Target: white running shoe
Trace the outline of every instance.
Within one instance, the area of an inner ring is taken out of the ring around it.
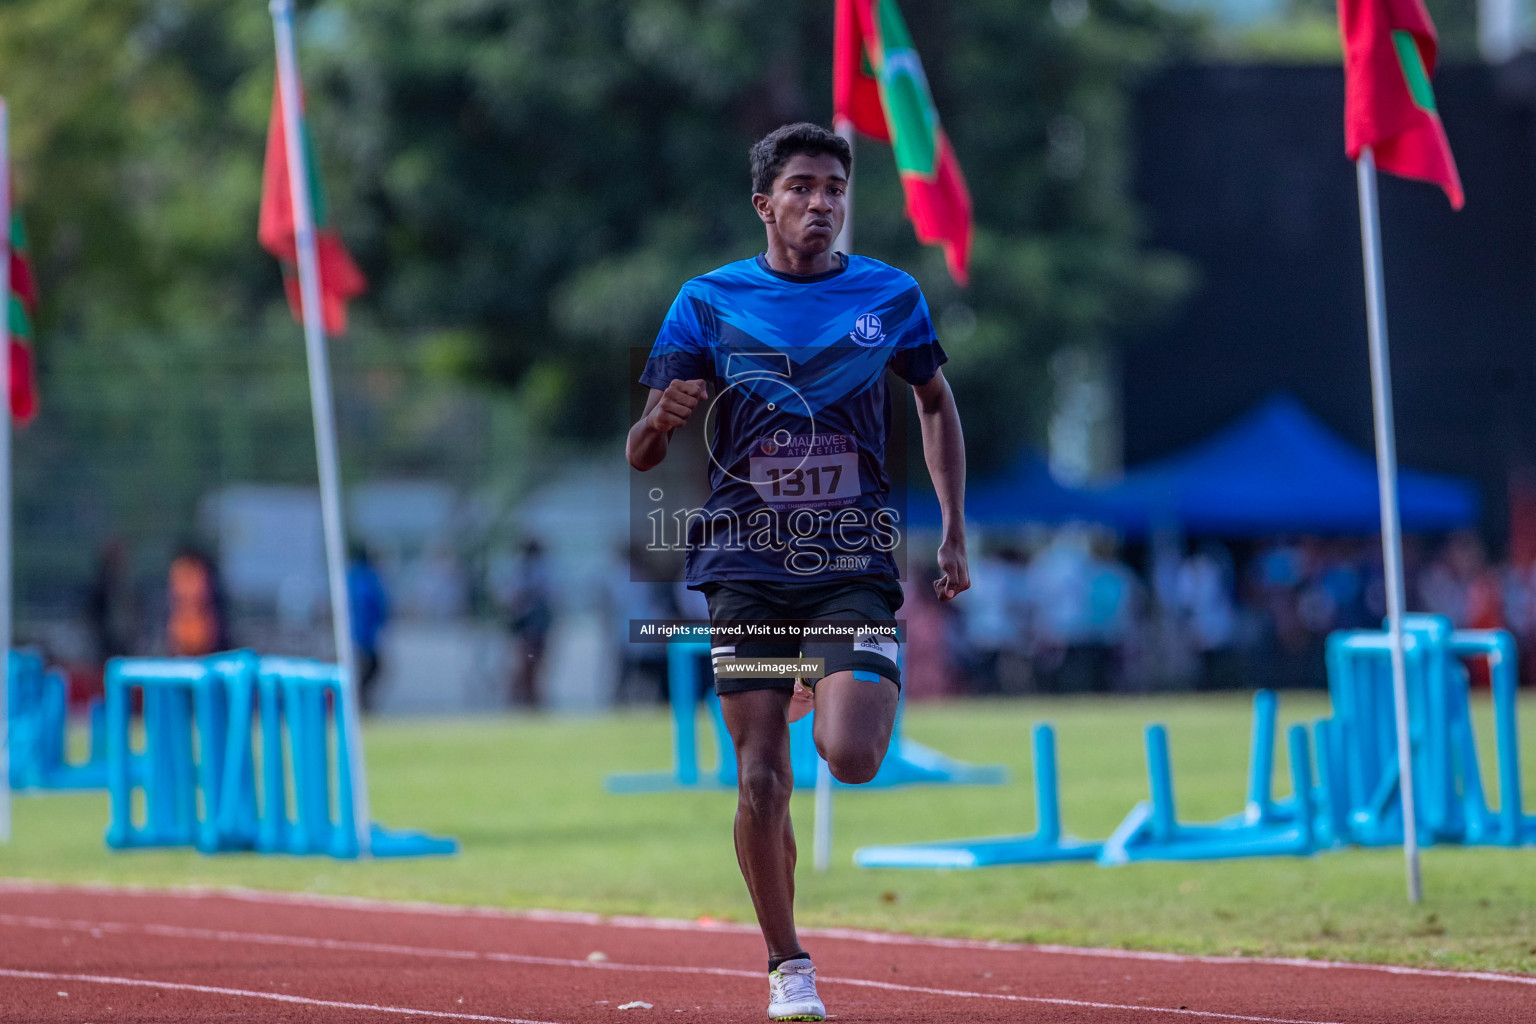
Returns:
[[[825,1020],[825,1007],[818,997],[815,984],[816,970],[809,958],[787,960],[769,975],[770,987],[770,1001],[767,1012],[768,1018],[775,1021],[796,1021],[819,1022]]]

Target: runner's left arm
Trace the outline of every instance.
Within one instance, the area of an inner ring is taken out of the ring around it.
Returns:
[[[963,506],[965,477],[965,455],[962,428],[952,392],[940,369],[927,382],[912,386],[918,407],[925,461],[939,501],[942,519],[942,536],[937,558],[942,577],[934,583],[935,593],[943,602],[951,599],[970,587],[966,550]]]

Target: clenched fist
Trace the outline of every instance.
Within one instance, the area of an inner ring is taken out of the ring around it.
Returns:
[[[950,601],[962,592],[969,589],[971,584],[968,569],[968,563],[963,542],[947,541],[942,543],[938,551],[938,566],[942,574],[941,578],[933,582],[935,595],[941,601]]]
[[[651,426],[659,432],[670,432],[684,425],[700,403],[708,398],[706,383],[701,379],[684,381],[675,379],[668,385],[651,414]]]

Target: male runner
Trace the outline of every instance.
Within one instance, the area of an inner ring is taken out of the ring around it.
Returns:
[[[893,635],[859,627],[892,625],[903,598],[891,549],[903,522],[886,504],[890,485],[883,465],[892,425],[887,367],[912,385],[919,411],[925,459],[938,495],[944,521],[935,593],[947,601],[969,587],[963,526],[964,448],[955,402],[939,367],[945,361],[921,290],[909,275],[870,258],[832,251],[845,217],[851,150],[844,140],[814,124],[779,127],[750,150],[754,208],[766,229],[766,253],[721,268],[685,284],[667,316],[640,381],[651,388],[643,415],[627,435],[626,458],[636,470],[649,470],[664,460],[672,433],[698,414],[709,430],[711,499],[688,523],[687,582],[708,597],[715,642],[716,687],[737,755],[740,784],[735,833],[737,855],[769,952],[770,1020],[824,1021],[811,959],[798,942],[793,916],[795,845],[788,809],[793,784],[788,733],[794,681],[778,676],[745,677],[727,671],[733,661],[800,657],[823,660],[823,676],[814,685],[814,741],[837,779],[854,784],[871,781],[883,761],[893,728],[900,680]],[[814,641],[719,640],[722,626],[760,620],[846,621],[845,636]]]

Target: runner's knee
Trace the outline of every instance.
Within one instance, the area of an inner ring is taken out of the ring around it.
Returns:
[[[842,744],[823,755],[834,778],[846,784],[863,784],[872,780],[881,766],[885,752],[884,747],[871,743]]]
[[[739,766],[739,791],[741,804],[755,816],[761,818],[777,816],[787,809],[793,789],[793,773],[788,767],[764,762],[751,763]]]

